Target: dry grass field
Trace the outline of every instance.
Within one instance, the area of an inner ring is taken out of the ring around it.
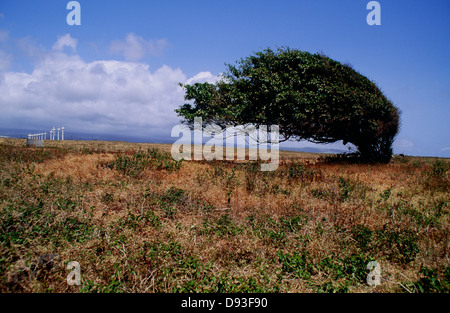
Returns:
[[[259,162],[201,161],[174,161],[169,153],[171,145],[91,141],[46,141],[46,148],[26,148],[25,140],[0,139],[0,292],[114,292],[170,293],[175,292],[254,292],[261,293],[336,292],[387,293],[429,292],[448,293],[450,289],[449,242],[450,164],[449,159],[441,159],[397,156],[387,165],[348,164],[329,161],[317,154],[282,151],[280,167],[275,172],[260,172]],[[81,285],[68,285],[66,278],[70,271],[66,267],[70,261],[79,261],[81,272]],[[367,284],[367,263],[377,261],[381,269],[380,284],[374,286]]]

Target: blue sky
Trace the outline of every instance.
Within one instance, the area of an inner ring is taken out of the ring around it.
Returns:
[[[401,1],[397,0],[381,1],[381,26],[369,26],[366,21],[368,0],[266,1],[262,0],[198,1],[119,1],[81,0],[81,25],[69,26],[66,21],[68,0],[3,0],[0,4],[0,128],[49,129],[54,125],[65,125],[67,133],[74,131],[133,134],[149,138],[153,136],[170,136],[171,128],[180,121],[173,110],[183,103],[183,91],[177,86],[177,82],[214,81],[225,68],[225,63],[231,63],[265,48],[286,46],[311,52],[322,52],[334,59],[352,65],[357,71],[375,81],[384,93],[401,111],[401,130],[395,143],[395,152],[411,155],[450,157],[450,57],[450,1]],[[308,142],[283,144],[291,147],[312,146]]]

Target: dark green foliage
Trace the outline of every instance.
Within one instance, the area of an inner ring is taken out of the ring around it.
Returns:
[[[282,228],[292,232],[297,231],[304,227],[308,222],[309,220],[308,216],[299,214],[299,215],[294,216],[291,218],[280,218],[280,223],[282,226]]]
[[[289,254],[285,254],[278,250],[277,254],[279,261],[282,265],[283,272],[289,273],[295,277],[307,280],[310,278],[314,270],[313,262],[311,257],[307,251],[303,251],[299,254],[300,253]]]
[[[165,193],[161,195],[155,195],[156,199],[155,204],[159,205],[159,206],[162,211],[164,217],[171,218],[175,218],[177,211],[177,206],[184,204],[186,200],[185,191],[181,189],[171,186]]]
[[[307,251],[295,252],[291,254],[278,251],[277,253],[278,259],[282,266],[282,271],[294,277],[302,279],[312,283],[312,277],[320,272],[325,273],[336,283],[326,283],[316,286],[317,292],[348,292],[349,285],[356,283],[364,283],[368,274],[366,267],[370,259],[361,254],[355,254],[349,255],[344,258],[340,258],[334,254],[321,260],[316,264]]]
[[[443,162],[439,160],[437,160],[432,164],[432,168],[430,174],[432,176],[433,176],[437,178],[444,178],[449,167],[448,164]]]
[[[150,149],[144,152],[140,151],[136,152],[131,155],[126,155],[118,154],[113,162],[108,165],[111,168],[113,168],[124,174],[134,177],[138,178],[142,175],[142,171],[148,168],[164,170],[171,171],[176,171],[180,168],[182,164],[182,160],[178,161],[174,160],[169,153],[164,153],[160,152],[156,149]]]
[[[328,276],[332,278],[332,281],[323,283],[316,288],[316,292],[339,293],[348,292],[351,284],[358,283],[365,283],[368,272],[366,268],[371,259],[361,254],[352,254],[342,259],[334,254],[321,260],[317,266],[320,271],[327,273]]]
[[[117,224],[120,228],[124,228],[125,227],[131,229],[136,229],[141,227],[144,225],[149,225],[158,228],[161,226],[161,222],[159,218],[155,213],[155,212],[149,210],[143,215],[136,216],[130,212],[128,214],[126,217],[123,217],[118,220]]]
[[[293,235],[298,234],[303,227],[308,223],[309,219],[306,215],[299,213],[291,216],[280,217],[277,222],[277,220],[275,220],[269,216],[264,216],[257,218],[253,215],[248,218],[248,221],[252,231],[256,236],[262,239],[267,243],[276,245],[278,248],[280,245],[284,245],[289,242],[288,237]]]
[[[366,267],[370,260],[361,254],[354,254],[347,256],[343,259],[333,254],[331,257],[327,257],[323,259],[319,262],[319,268],[324,271],[331,274],[335,280],[342,278],[349,278],[355,281],[360,283],[364,282],[367,276],[367,272]]]
[[[182,189],[181,189],[171,186],[161,198],[162,200],[167,202],[170,203],[175,204],[182,201],[184,199],[185,195],[185,191]]]
[[[33,203],[30,201],[22,201],[22,202],[4,209],[0,218],[0,243],[8,246],[20,244],[27,246],[32,239],[57,245],[64,241],[71,242],[83,242],[91,236],[92,226],[89,224],[90,218],[86,216],[66,216],[62,218],[57,218],[61,209],[70,213],[78,204],[69,199],[61,198],[56,201],[58,211],[53,213],[45,210],[45,204],[40,201]]]
[[[297,180],[306,181],[311,181],[316,177],[320,177],[320,172],[319,172],[315,169],[306,167],[303,163],[293,161],[293,162],[289,164],[285,167],[281,167],[277,172],[278,172],[280,177],[287,177],[289,181],[299,181]]]
[[[401,264],[406,264],[410,262],[415,260],[416,256],[419,252],[419,249],[417,243],[418,238],[416,234],[409,230],[402,230],[400,231],[377,232],[379,237],[382,245],[386,245],[383,250],[389,252],[389,258]]]
[[[365,226],[357,225],[352,231],[352,238],[356,241],[359,248],[363,251],[369,251],[373,253],[379,253],[381,250],[391,260],[400,264],[407,264],[415,260],[416,256],[420,252],[417,244],[418,240],[418,235],[409,230],[394,230],[384,229],[372,231]]]
[[[370,229],[365,226],[361,225],[357,225],[352,231],[353,240],[354,238],[358,243],[360,247],[363,251],[367,251],[369,248],[372,242],[373,238],[373,233]]]
[[[300,177],[304,174],[306,170],[302,163],[293,162],[288,168],[287,173],[287,177],[290,178],[296,178]]]
[[[235,236],[243,231],[243,228],[237,225],[231,218],[228,213],[217,218],[205,219],[203,223],[203,228],[201,231],[202,234],[209,234],[213,235],[214,234],[220,237],[229,236]]]
[[[340,198],[341,200],[345,200],[349,198],[349,196],[353,189],[353,187],[347,180],[342,177],[340,177],[339,180],[339,186],[341,190],[340,194]]]
[[[450,268],[448,265],[444,271],[444,277],[440,279],[439,274],[437,269],[433,269],[426,267],[422,267],[419,273],[421,277],[419,280],[414,283],[415,287],[417,288],[420,293],[446,293],[450,292]]]
[[[208,83],[188,85],[182,85],[186,90],[185,100],[194,100],[194,105],[185,104],[175,111],[189,124],[193,124],[194,117],[201,117],[204,123],[215,123],[224,128],[228,125],[279,125],[281,134],[284,140],[307,140],[318,143],[329,143],[341,140],[355,145],[359,151],[360,159],[366,162],[389,162],[392,156],[392,144],[399,128],[399,112],[374,83],[348,66],[333,60],[321,54],[315,54],[287,48],[275,50],[267,49],[241,60],[236,65],[229,65],[223,80],[213,84]]]

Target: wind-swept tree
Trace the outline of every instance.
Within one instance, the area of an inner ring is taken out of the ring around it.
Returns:
[[[285,48],[274,51],[269,48],[241,60],[234,65],[227,64],[228,70],[216,84],[196,83],[192,85],[181,85],[186,89],[185,100],[193,100],[193,104],[187,103],[175,111],[183,118],[185,123],[192,124],[195,117],[201,117],[205,123],[213,123],[220,126],[252,124],[256,126],[263,125],[278,125],[283,140],[306,140],[316,143],[330,143],[342,140],[344,144],[351,143],[357,148],[362,161],[388,163],[392,156],[392,145],[399,128],[399,111],[383,94],[376,84],[347,65],[342,64],[323,55]]]

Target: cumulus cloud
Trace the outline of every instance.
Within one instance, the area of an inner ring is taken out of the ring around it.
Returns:
[[[116,40],[111,43],[110,50],[111,53],[123,55],[126,61],[138,61],[142,59],[147,56],[157,56],[161,54],[167,45],[167,40],[161,39],[155,41],[151,40],[146,40],[139,36],[133,33],[131,33],[126,36],[125,41]]]
[[[72,38],[70,34],[66,34],[66,35],[59,37],[55,44],[53,45],[52,49],[57,51],[61,51],[66,47],[68,47],[72,48],[73,51],[76,51],[77,41],[76,39]]]
[[[208,71],[204,71],[206,72],[200,72],[191,78],[186,81],[186,84],[192,84],[200,82],[201,83],[207,82],[213,84],[217,82],[221,77],[221,74],[219,74],[219,76],[214,75],[210,72]]]
[[[76,40],[67,35],[59,38],[53,46],[53,50],[40,59],[31,73],[15,72],[4,72],[0,79],[0,125],[7,127],[37,127],[34,125],[46,125],[50,127],[56,123],[63,123],[66,128],[74,131],[105,132],[128,135],[132,134],[147,135],[157,132],[170,133],[171,128],[179,122],[175,109],[184,103],[184,90],[177,84],[195,81],[213,81],[218,78],[207,72],[200,73],[188,79],[181,69],[164,66],[154,71],[150,71],[149,66],[144,63],[109,60],[84,61],[79,55],[64,53],[64,47],[76,48]]]

